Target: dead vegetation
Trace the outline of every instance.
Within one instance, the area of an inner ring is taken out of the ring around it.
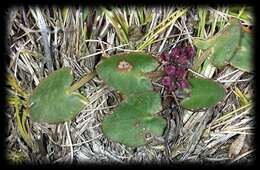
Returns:
[[[254,158],[253,130],[255,126],[253,104],[254,96],[253,75],[228,66],[221,71],[206,62],[200,72],[190,71],[191,73],[216,80],[224,86],[227,92],[226,98],[215,107],[202,112],[192,112],[184,110],[179,111],[175,103],[163,100],[164,109],[161,114],[168,120],[168,134],[162,139],[155,139],[155,143],[135,149],[113,142],[103,136],[100,127],[100,123],[106,115],[110,114],[120,101],[118,94],[96,77],[80,88],[80,92],[89,98],[89,102],[73,121],[58,125],[40,124],[31,121],[26,111],[26,98],[40,82],[45,77],[54,70],[67,66],[72,69],[75,81],[80,79],[83,75],[92,71],[100,60],[101,56],[106,56],[124,51],[144,50],[159,56],[162,52],[170,49],[176,45],[182,43],[192,44],[192,37],[197,36],[197,32],[204,31],[202,37],[207,37],[214,34],[215,30],[210,27],[201,27],[201,17],[207,15],[224,25],[231,15],[227,13],[227,8],[182,8],[173,6],[171,7],[131,7],[107,9],[103,8],[69,7],[62,8],[56,7],[16,7],[8,9],[8,46],[10,62],[6,66],[10,85],[5,89],[9,91],[7,111],[5,110],[8,124],[5,142],[7,147],[7,157],[10,162],[45,163],[111,163],[151,162],[178,161],[234,163],[241,162],[252,162]],[[137,29],[131,36],[126,30],[129,26],[139,26],[144,25],[144,30]],[[167,93],[159,83],[155,81],[154,86],[159,89],[163,99],[167,99]],[[127,40],[129,36],[131,40],[137,40],[144,36],[143,40],[135,42]],[[137,48],[133,49],[133,43]]]

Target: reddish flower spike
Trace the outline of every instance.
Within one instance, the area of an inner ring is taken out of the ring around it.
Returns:
[[[168,61],[166,62],[170,61],[170,55],[165,52],[161,54],[161,59],[164,61]]]
[[[167,76],[166,76],[162,78],[161,82],[167,89],[171,91],[174,90],[173,82],[171,77]]]
[[[179,56],[181,55],[181,48],[180,47],[176,47],[174,48],[173,48],[171,52],[173,56],[176,56],[174,57]]]
[[[180,67],[176,68],[176,74],[177,78],[180,78],[178,79],[183,78],[184,78],[186,74],[186,70],[184,68]]]
[[[164,69],[165,73],[169,76],[171,76],[175,75],[176,69],[176,67],[171,65],[168,65],[164,67]]]
[[[186,56],[184,55],[182,55],[177,58],[176,59],[176,63],[179,64],[184,65],[188,63],[188,60]]]
[[[189,88],[190,86],[187,80],[181,79],[183,80],[180,80],[178,84],[180,88],[184,89],[185,88]]]
[[[193,58],[195,54],[195,50],[191,47],[187,47],[187,51],[186,54],[188,59],[189,59]]]

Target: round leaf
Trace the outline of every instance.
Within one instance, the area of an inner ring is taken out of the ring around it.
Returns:
[[[200,49],[208,49],[210,52],[209,58],[211,63],[215,66],[220,68],[226,65],[233,55],[239,43],[241,35],[241,27],[239,21],[235,19],[232,19],[226,27],[215,35],[210,38],[206,40],[203,40],[196,38],[193,42],[196,47]]]
[[[233,57],[231,58],[230,63],[233,66],[243,71],[249,72],[253,72],[253,54],[252,43],[253,45],[252,38],[252,33],[248,32],[243,32],[242,35],[241,42]]]
[[[153,56],[148,54],[142,53],[123,53],[125,54],[120,54],[113,56],[108,59],[104,59],[98,64],[96,69],[99,76],[102,79],[109,85],[127,95],[129,94],[141,92],[154,89],[150,80],[143,74],[149,72],[154,71],[158,65],[158,63]]]
[[[32,120],[37,122],[54,123],[59,123],[67,121],[73,119],[77,113],[81,111],[84,105],[85,101],[85,97],[75,92],[70,92],[70,86],[73,80],[73,77],[70,72],[70,68],[63,68],[49,75],[46,79],[41,81],[39,85],[34,91],[32,95],[29,100],[29,110]]]
[[[156,112],[160,111],[161,107],[160,98],[159,94],[151,91],[129,96],[127,100],[121,103],[119,107],[116,109],[112,115],[106,117],[102,124],[102,128],[104,135],[114,141],[119,142],[128,146],[135,147],[141,146],[146,144],[146,135],[150,135],[161,136],[163,133],[166,123],[164,119],[160,117],[155,115]]]
[[[194,110],[201,109],[213,106],[218,102],[223,99],[225,95],[225,91],[223,87],[219,84],[211,80],[204,79],[198,78],[193,78],[190,80],[191,86],[191,92],[190,96],[182,100],[181,105],[182,106],[187,109]]]
[[[239,43],[241,34],[241,29],[239,21],[235,20],[232,20],[228,26],[223,30],[216,40],[216,41],[213,47],[213,51],[211,59],[211,62],[214,66],[219,67],[226,65],[231,58],[235,51]]]

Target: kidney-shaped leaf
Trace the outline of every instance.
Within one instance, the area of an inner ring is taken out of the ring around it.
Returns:
[[[250,32],[243,32],[242,35],[241,41],[233,57],[231,58],[230,63],[233,66],[243,71],[250,72],[254,71],[253,70],[253,50],[252,46],[253,44],[252,33]]]
[[[223,87],[219,84],[215,82],[212,80],[197,78],[193,78],[189,80],[191,84],[191,93],[189,97],[187,97],[181,101],[181,106],[182,106],[187,109],[194,110],[201,109],[213,106],[218,102],[223,99],[223,98],[225,95],[225,91]]]
[[[158,65],[158,63],[153,56],[148,54],[142,53],[122,53],[124,54],[119,54],[112,56],[108,59],[103,59],[97,66],[96,70],[100,78],[102,79],[109,85],[120,91],[126,95],[136,93],[154,89],[153,88],[151,81],[143,74],[149,72],[154,71]]]
[[[41,81],[38,87],[37,86],[29,100],[29,110],[32,120],[36,122],[49,123],[59,123],[67,121],[73,119],[77,113],[81,111],[86,101],[85,97],[75,92],[70,92],[70,86],[73,80],[73,77],[70,72],[70,68],[63,68],[56,71],[51,74],[45,79]]]
[[[166,123],[164,119],[156,115],[155,113],[161,111],[160,95],[152,91],[148,91],[142,93],[129,96],[127,100],[123,101],[118,108],[114,111],[112,115],[106,117],[102,125],[103,134],[112,140],[126,145],[132,147],[136,147],[144,145],[147,143],[146,137],[151,135],[160,136],[162,135],[165,127]]]
[[[211,63],[215,66],[220,68],[227,64],[233,55],[239,43],[241,34],[241,29],[239,21],[233,18],[225,28],[212,37],[206,40],[195,39],[193,42],[196,47],[200,49],[207,49],[211,52],[209,58]]]

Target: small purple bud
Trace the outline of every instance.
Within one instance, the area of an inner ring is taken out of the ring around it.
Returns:
[[[195,50],[191,47],[187,47],[187,48],[186,52],[187,50],[186,54],[188,59],[189,59],[193,58],[195,54]]]
[[[180,80],[178,84],[180,88],[184,89],[185,88],[189,88],[190,86],[187,80],[181,79],[183,80]]]
[[[161,59],[164,61],[170,61],[170,55],[168,53],[164,52],[161,54]]]
[[[185,55],[187,51],[187,48],[186,47],[182,47],[181,52],[182,55]]]
[[[172,91],[174,88],[172,78],[168,76],[166,76],[161,79],[161,83],[168,89]]]
[[[171,65],[167,65],[164,67],[164,71],[168,76],[172,76],[175,75],[176,69],[176,67]]]
[[[179,56],[181,55],[181,48],[180,47],[176,47],[174,48],[173,48],[171,52],[173,56],[176,56],[174,57]]]
[[[185,68],[181,67],[176,68],[176,71],[175,72],[177,77],[180,79],[185,77],[186,73],[187,72]]]
[[[170,86],[172,81],[171,77],[170,76],[166,76],[162,78],[161,83],[165,86]]]
[[[182,64],[183,65],[188,63],[188,60],[186,56],[184,55],[182,55],[177,58],[175,59],[177,60],[175,60],[177,64]]]

